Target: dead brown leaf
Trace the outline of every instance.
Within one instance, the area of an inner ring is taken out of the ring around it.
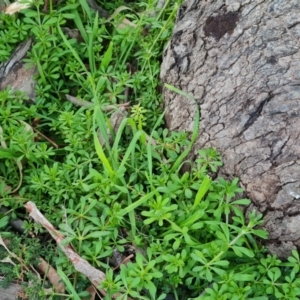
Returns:
[[[12,3],[4,9],[5,13],[11,15],[12,15],[18,12],[23,9],[29,8],[30,6],[30,2],[33,2],[28,0],[28,3],[24,4],[21,4],[20,1],[17,1]]]

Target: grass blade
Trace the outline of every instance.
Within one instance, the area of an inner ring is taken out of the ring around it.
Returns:
[[[93,118],[93,129],[94,143],[96,151],[97,154],[100,160],[103,164],[106,170],[111,174],[114,174],[113,169],[108,159],[105,154],[102,146],[99,141],[97,133],[97,126],[101,132],[107,146],[108,145],[109,146],[108,136],[107,134],[105,118],[99,106],[95,106]],[[98,126],[95,125],[98,124]]]
[[[94,130],[94,143],[96,150],[96,152],[99,158],[103,164],[106,170],[111,174],[113,174],[113,170],[109,162],[109,161],[105,155],[102,147],[98,139],[97,133]]]
[[[108,67],[111,61],[113,52],[113,42],[110,42],[108,47],[105,53],[101,62],[100,68],[106,70]]]
[[[98,127],[104,140],[106,146],[109,151],[110,151],[109,139],[107,131],[107,126],[106,117],[102,111],[99,105],[95,105],[94,113],[93,118],[94,116],[94,131],[97,132],[97,129]]]
[[[84,64],[78,55],[76,51],[71,45],[62,31],[60,26],[59,25],[58,23],[57,27],[58,31],[62,38],[65,44],[69,49],[75,58],[81,66],[83,69],[87,74],[89,73]]]
[[[83,10],[87,15],[90,22],[92,22],[92,19],[91,10],[86,0],[79,0],[80,5],[81,5]]]
[[[151,184],[152,185],[153,162],[152,149],[152,145],[151,143],[152,137],[156,129],[161,123],[164,117],[165,113],[165,112],[161,114],[161,115],[156,122],[150,136],[150,139],[148,140],[147,147],[147,155],[148,165],[149,177],[149,181]],[[152,187],[153,189],[153,186]]]
[[[71,294],[73,299],[76,300],[81,300],[74,288],[72,284],[65,273],[62,270],[60,266],[57,267],[57,272],[60,277],[65,284],[67,289]]]
[[[93,74],[96,72],[96,68],[94,51],[93,47],[94,41],[94,37],[96,34],[98,26],[98,13],[96,13],[95,18],[93,24],[93,30],[88,35],[88,54],[90,69]]]
[[[195,200],[193,207],[194,210],[197,206],[198,206],[205,195],[209,189],[209,188],[211,185],[211,181],[210,177],[206,175],[204,178],[196,195]]]
[[[153,191],[148,194],[143,196],[137,201],[129,205],[124,209],[119,212],[119,215],[122,216],[123,216],[131,212],[136,208],[144,203],[154,196],[157,191]]]
[[[191,151],[192,147],[196,140],[198,136],[199,130],[200,116],[200,112],[196,102],[194,98],[190,95],[180,90],[175,87],[168,84],[165,84],[166,87],[172,91],[173,91],[194,101],[196,106],[196,113],[194,122],[194,126],[190,144],[187,147],[177,159],[171,169],[171,173],[175,172],[176,171],[183,160],[189,153]]]
[[[145,132],[141,130],[139,130],[134,136],[129,145],[126,151],[121,163],[120,168],[124,167],[125,164],[128,159],[128,158],[130,154],[134,154],[135,146],[137,142],[141,136],[145,136]]]

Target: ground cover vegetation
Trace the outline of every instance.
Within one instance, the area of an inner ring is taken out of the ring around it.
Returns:
[[[22,299],[92,299],[87,290],[91,284],[84,275],[78,272],[41,225],[33,222],[24,208],[25,203],[32,201],[49,221],[66,237],[64,244],[71,244],[78,254],[106,275],[98,289],[99,299],[192,299],[298,299],[300,294],[299,255],[295,250],[287,261],[283,262],[266,252],[260,241],[267,237],[267,233],[259,228],[262,216],[253,212],[245,217],[244,209],[251,201],[242,198],[237,178],[230,182],[214,176],[222,160],[216,149],[200,149],[198,158],[193,162],[187,161],[187,156],[199,131],[200,112],[195,118],[194,132],[190,134],[183,132],[169,132],[164,125],[159,69],[163,50],[171,34],[180,1],[166,0],[158,10],[156,1],[99,1],[98,5],[109,12],[110,18],[103,18],[90,8],[86,0],[49,1],[45,11],[43,1],[33,0],[32,7],[12,16],[0,13],[0,62],[7,60],[17,44],[32,37],[34,43],[26,58],[27,66],[36,66],[38,71],[35,101],[29,99],[23,94],[8,88],[0,92],[0,214],[1,242],[0,250],[2,287],[16,279],[26,288]],[[56,270],[65,288],[63,292],[59,292],[46,274],[36,272],[35,266],[40,263],[40,257]],[[190,165],[190,172],[181,172],[183,162]],[[117,127],[112,117],[116,113],[121,113]],[[191,97],[174,87],[166,86],[173,91]],[[22,221],[22,226],[16,230],[15,220]]]

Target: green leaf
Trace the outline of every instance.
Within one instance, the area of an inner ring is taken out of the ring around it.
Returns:
[[[5,216],[1,218],[0,221],[0,228],[4,228],[9,222],[9,217],[7,216]]]
[[[51,18],[50,18],[43,24],[46,25],[52,25],[56,23],[58,19],[59,18],[53,17]]]
[[[144,283],[145,289],[146,287],[149,292],[152,298],[152,299],[156,299],[156,289],[157,291],[156,287],[152,281],[148,281]]]
[[[114,184],[113,186],[120,191],[125,194],[129,193],[128,192],[128,188],[123,186],[121,186]]]
[[[194,203],[193,208],[194,209],[199,205],[204,196],[207,192],[209,189],[211,185],[211,180],[209,176],[205,176],[197,193],[196,196]]]
[[[112,14],[108,19],[108,21],[110,21],[122,11],[126,10],[130,10],[131,11],[132,9],[126,6],[119,6]]]
[[[72,284],[64,272],[63,272],[61,267],[59,266],[57,266],[57,272],[61,279],[65,284],[66,285],[66,289],[69,291],[72,296],[73,299],[76,300],[81,300],[81,299],[75,290]]]
[[[254,255],[253,251],[248,249],[244,247],[237,246],[233,246],[231,247],[237,255],[241,257],[244,256],[241,254],[244,254],[249,257],[252,258],[254,257]]]
[[[96,151],[97,154],[99,158],[108,172],[111,174],[115,173],[114,172],[112,166],[111,166],[109,161],[105,155],[102,147],[99,141],[96,131],[94,131],[94,143]]]
[[[226,236],[226,240],[229,244],[230,235],[228,226],[224,223],[221,223],[220,225],[223,231],[225,238]]]
[[[233,274],[233,277],[232,277],[234,281],[251,281],[249,282],[253,281],[256,275],[257,274],[243,274],[237,273],[239,274]]]
[[[209,268],[217,274],[221,276],[222,276],[228,271],[226,270],[214,267]]]
[[[163,293],[157,298],[157,300],[161,300],[165,299],[166,295],[167,294]]]
[[[73,10],[78,9],[76,8],[80,5],[77,3],[73,3],[75,4],[68,4],[61,7],[58,11],[60,13],[67,10]]]
[[[127,161],[130,155],[130,154],[134,154],[137,142],[141,136],[145,136],[145,132],[141,130],[140,130],[138,131],[137,131],[130,143],[123,157],[122,161],[120,165],[120,168],[124,168]]]
[[[156,132],[156,128],[161,124],[165,114],[163,112],[156,122],[153,128],[152,129],[150,137],[147,143],[147,152],[148,170],[149,181],[152,185],[153,180],[152,181],[153,171],[153,158],[155,158],[161,161],[161,157],[154,151],[153,150],[152,143],[153,136]],[[156,189],[153,186],[152,187],[152,189]],[[134,122],[133,122],[134,124],[136,123]]]
[[[29,18],[24,18],[23,22],[24,20],[24,22],[32,25],[37,25],[35,26],[39,25],[33,20]]]
[[[181,227],[179,227],[176,223],[172,222],[171,221],[171,226],[173,230],[181,233],[183,232]]]
[[[208,269],[206,269],[205,275],[208,282],[212,282],[213,278],[212,272]]]
[[[194,212],[194,213],[181,223],[179,225],[182,227],[189,227],[193,225],[197,221],[204,215],[204,211],[202,210],[198,210]]]
[[[273,282],[277,281],[280,277],[281,276],[281,272],[279,268],[277,267],[273,267],[275,268],[270,269],[267,273],[269,277]]]
[[[141,267],[143,267],[144,262],[144,258],[142,254],[138,253],[137,253],[136,257],[135,260],[136,258],[136,263]]]
[[[195,250],[192,254],[191,252],[191,257],[196,261],[198,261],[205,265],[206,265],[206,258],[204,256],[199,250]]]
[[[203,227],[204,223],[202,222],[198,222],[194,223],[194,224],[190,226],[190,230],[197,230]]]
[[[15,151],[11,149],[8,149],[0,148],[0,158],[8,158],[8,159],[12,158],[16,158],[18,157]]]
[[[144,220],[144,224],[147,225],[148,225],[158,220],[156,219],[158,218],[152,218],[154,217],[150,218],[146,218],[148,219]]]
[[[252,202],[248,199],[238,199],[240,200],[236,200],[230,203],[232,203],[233,204],[244,205],[248,205]]]
[[[194,242],[191,238],[189,234],[184,234],[183,236],[186,243],[190,246],[194,247],[198,245],[198,243]]]
[[[191,100],[195,101],[194,97],[187,93],[173,86],[166,83],[165,82],[165,87],[166,87],[170,90],[174,92],[190,99]]]
[[[212,264],[215,265],[227,267],[229,264],[230,263],[226,260],[219,260],[221,261],[217,261]]]
[[[86,238],[84,239],[91,238],[97,238],[110,235],[110,232],[108,231],[96,231],[94,232],[90,233],[84,237]]]
[[[75,17],[75,15],[71,13],[65,13],[61,15],[63,16],[62,17],[65,19],[72,19],[72,21]]]
[[[24,13],[26,17],[32,18],[31,17],[35,18],[38,17],[38,12],[34,10],[30,9],[25,9],[27,10],[23,10]]]
[[[69,49],[74,57],[81,66],[86,73],[87,74],[89,73],[85,65],[82,61],[77,52],[72,46],[62,31],[58,23],[57,28],[57,29],[64,42],[64,43]],[[84,30],[83,30],[84,32],[86,31]],[[86,33],[85,34],[86,36]]]
[[[172,234],[168,234],[164,236],[164,241],[170,241],[171,239],[175,239],[174,238],[179,236],[179,234],[177,233],[170,233]]]
[[[87,15],[89,19],[90,22],[94,21],[92,19],[92,15],[91,10],[89,6],[87,1],[85,0],[79,0],[79,2],[82,7],[84,11]]]
[[[185,197],[189,199],[192,198],[193,194],[193,192],[189,189],[185,189]]]
[[[113,42],[110,42],[110,43],[105,53],[101,62],[100,68],[106,70],[108,67],[111,61],[113,52]]]
[[[174,243],[173,244],[173,250],[177,250],[179,247],[181,243],[180,239],[176,239]]]
[[[145,195],[138,200],[129,205],[124,209],[123,209],[119,212],[118,213],[119,216],[123,216],[134,210],[136,208],[144,203],[148,200],[152,198],[152,197],[158,192],[154,191],[150,193],[146,195]]]
[[[154,260],[152,260],[148,262],[147,264],[147,268],[148,270],[151,269],[149,270],[153,269],[156,263],[156,261]]]
[[[184,158],[189,154],[198,136],[199,131],[200,115],[199,109],[196,100],[190,95],[182,91],[171,85],[167,84],[165,84],[165,88],[166,87],[172,91],[173,91],[194,101],[196,110],[196,113],[194,121],[193,131],[190,143],[177,159],[173,165],[170,171],[171,174],[177,171]]]
[[[90,69],[92,74],[95,74],[96,71],[95,56],[93,47],[94,43],[94,37],[95,37],[98,26],[98,15],[96,12],[95,18],[93,21],[93,29],[92,31],[88,33],[88,53],[89,63]]]
[[[268,232],[264,230],[258,230],[260,229],[256,230],[258,229],[252,229],[251,232],[252,233],[257,236],[258,236],[263,239],[267,239],[268,237]]]
[[[299,258],[299,254],[297,250],[292,250],[292,254],[297,260],[298,262],[300,259]]]
[[[82,300],[82,298],[86,298],[89,299],[91,295],[90,294],[88,291],[83,291],[78,294],[78,295]]]

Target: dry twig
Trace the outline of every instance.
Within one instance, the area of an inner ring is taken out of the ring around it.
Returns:
[[[91,265],[84,259],[79,256],[73,249],[70,244],[64,246],[65,237],[57,230],[53,226],[42,214],[37,208],[33,202],[29,201],[24,206],[27,210],[32,218],[37,222],[41,224],[50,234],[57,243],[58,245],[72,263],[77,271],[85,275],[95,286],[99,286],[105,278],[105,274],[99,270],[98,270]]]
[[[53,226],[42,214],[36,207],[35,203],[28,201],[24,206],[29,213],[29,214],[36,222],[41,224],[50,234],[57,243],[58,245],[72,263],[75,269],[79,272],[85,275],[100,292],[102,295],[106,295],[106,293],[103,289],[99,289],[100,284],[106,279],[105,274],[88,263],[88,261],[79,256],[79,254],[74,250],[70,244],[65,245],[64,240],[65,242],[65,237],[57,230]],[[116,298],[121,295],[118,293],[114,295],[113,294],[112,298]],[[127,298],[128,300],[132,300],[131,298]]]
[[[43,259],[41,258],[39,258],[40,263],[38,264],[37,269],[44,274],[45,274],[54,287],[56,293],[64,293],[65,291],[65,286],[63,282],[61,282],[61,278],[60,277],[57,273],[56,270]]]

